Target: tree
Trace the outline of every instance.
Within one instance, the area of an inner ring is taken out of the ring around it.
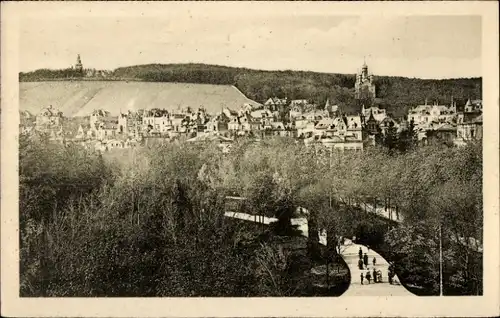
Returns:
[[[398,149],[402,152],[404,152],[415,148],[417,144],[417,134],[415,130],[414,120],[412,119],[409,124],[408,128],[400,132],[398,140]]]
[[[383,138],[383,145],[388,148],[391,152],[397,149],[398,145],[398,139],[396,127],[395,127],[393,122],[390,122],[388,127]]]

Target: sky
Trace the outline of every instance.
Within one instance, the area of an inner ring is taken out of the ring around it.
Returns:
[[[352,74],[357,73],[365,58],[371,73],[378,75],[401,76],[424,78],[448,78],[481,76],[481,17],[464,15],[435,16],[339,15],[295,12],[291,14],[263,14],[251,10],[235,15],[213,14],[201,11],[149,16],[143,14],[113,15],[79,15],[75,16],[32,14],[20,20],[19,53],[19,71],[28,71],[41,68],[64,68],[75,64],[77,54],[81,55],[84,67],[102,69],[113,69],[124,66],[155,63],[203,63],[271,70],[303,70]]]

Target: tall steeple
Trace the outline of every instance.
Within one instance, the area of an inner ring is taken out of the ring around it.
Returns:
[[[80,54],[78,54],[77,57],[76,66],[75,64],[75,69],[78,71],[83,71],[83,66],[81,60]]]
[[[364,62],[362,66],[362,76],[363,78],[367,78],[368,76],[368,67],[366,63],[366,57],[364,57]]]

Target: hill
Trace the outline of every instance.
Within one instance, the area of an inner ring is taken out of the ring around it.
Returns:
[[[453,96],[459,107],[464,104],[468,98],[482,99],[482,78],[470,78],[437,80],[382,76],[374,75],[375,83],[377,87],[377,101],[355,101],[354,93],[355,74],[345,74],[323,73],[303,71],[268,71],[212,65],[198,64],[151,64],[125,67],[119,68],[113,71],[110,79],[156,82],[199,83],[208,84],[233,85],[249,98],[261,103],[271,96],[284,97],[291,99],[309,99],[322,107],[328,98],[333,103],[340,105],[346,113],[358,113],[363,102],[366,106],[376,104],[387,109],[391,113],[397,117],[407,113],[408,108],[423,103],[426,99],[430,102],[436,101],[442,104],[448,104]],[[34,81],[43,79],[43,72],[20,73],[20,81]],[[69,76],[62,69],[58,78],[63,79]],[[54,72],[49,72],[50,80],[55,78]]]
[[[38,113],[42,108],[51,105],[61,110],[65,116],[85,116],[89,114],[95,109],[105,109],[113,115],[117,115],[121,111],[156,108],[175,109],[188,106],[195,108],[202,106],[212,113],[220,111],[222,107],[238,108],[246,103],[257,105],[259,104],[247,98],[235,86],[223,85],[176,83],[157,83],[114,81],[47,81],[43,82],[20,82],[20,110],[26,110],[34,114]]]

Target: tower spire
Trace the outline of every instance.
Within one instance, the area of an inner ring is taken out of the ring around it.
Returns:
[[[75,68],[77,71],[81,71],[83,70],[83,66],[81,60],[80,54],[77,54],[77,59],[76,63]]]

